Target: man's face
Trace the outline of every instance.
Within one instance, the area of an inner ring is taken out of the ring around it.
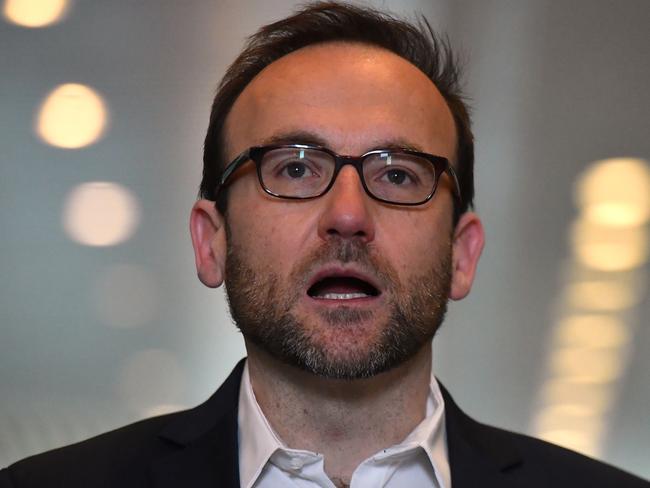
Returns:
[[[354,167],[343,167],[332,189],[320,198],[303,201],[280,200],[265,193],[259,185],[252,162],[236,173],[228,189],[226,283],[231,311],[246,340],[286,362],[321,375],[348,378],[371,376],[407,360],[430,341],[444,314],[452,277],[452,187],[447,175],[443,177],[433,198],[420,207],[398,207],[377,202],[366,195]],[[231,159],[250,146],[274,143],[318,143],[344,155],[359,155],[376,148],[408,147],[454,160],[456,141],[453,119],[443,98],[428,78],[408,62],[388,51],[356,44],[332,43],[303,48],[269,65],[242,91],[225,122],[226,155]]]

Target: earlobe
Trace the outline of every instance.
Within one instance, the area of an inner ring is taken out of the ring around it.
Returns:
[[[473,283],[478,263],[484,244],[484,230],[481,222],[478,216],[472,212],[467,212],[461,216],[454,231],[452,255],[452,283],[451,287],[450,298],[454,300],[459,300],[465,297],[469,292]]]
[[[198,276],[201,282],[209,287],[216,288],[223,283],[225,276],[225,260],[227,245],[224,219],[220,212],[216,209],[213,201],[203,199],[197,201],[191,210],[190,223],[190,230]]]

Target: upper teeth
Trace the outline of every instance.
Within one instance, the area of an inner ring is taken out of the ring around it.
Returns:
[[[368,297],[368,295],[364,293],[360,293],[326,293],[317,297],[317,298],[343,300]]]

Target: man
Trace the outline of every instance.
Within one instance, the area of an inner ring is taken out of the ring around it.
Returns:
[[[199,277],[208,287],[226,285],[232,316],[243,334],[248,354],[213,397],[195,409],[140,422],[90,440],[17,463],[0,473],[0,486],[228,487],[243,486],[426,486],[437,487],[648,486],[642,480],[569,451],[532,439],[479,424],[463,414],[431,375],[431,340],[444,317],[447,299],[461,299],[469,293],[484,240],[481,222],[473,211],[473,149],[469,118],[458,89],[458,71],[447,44],[436,39],[426,24],[418,28],[373,11],[331,3],[314,4],[294,16],[263,28],[227,72],[214,102],[206,142],[201,197],[192,210],[190,225]]]

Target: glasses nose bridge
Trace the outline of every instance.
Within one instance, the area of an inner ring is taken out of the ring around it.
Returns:
[[[365,158],[364,156],[355,156],[335,155],[335,169],[332,178],[331,187],[335,183],[339,173],[345,166],[349,165],[353,166],[356,170],[363,187],[366,188],[362,165]]]

